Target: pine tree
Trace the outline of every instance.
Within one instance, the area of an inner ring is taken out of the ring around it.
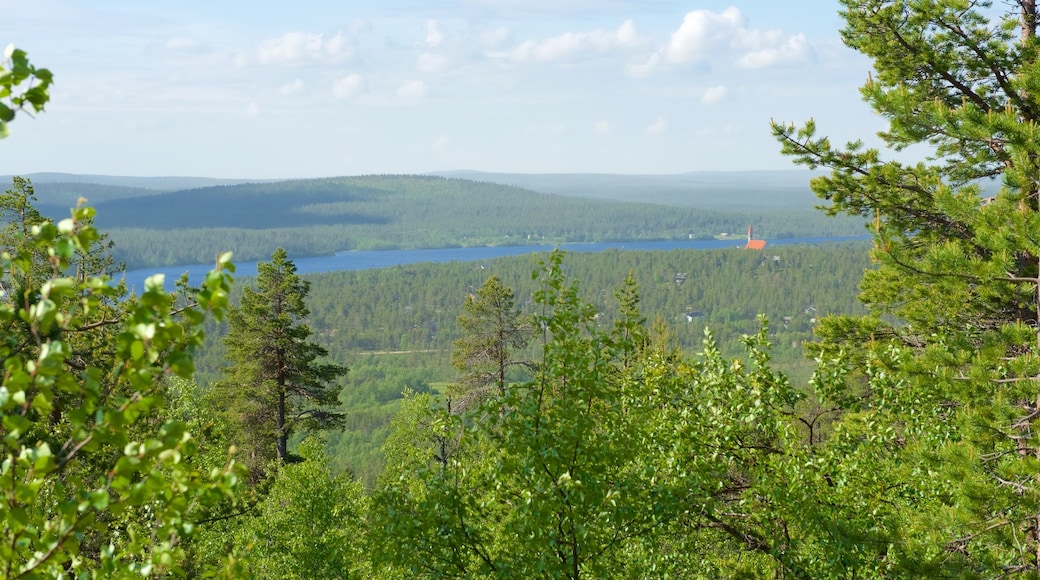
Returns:
[[[224,379],[215,386],[216,397],[221,400],[237,434],[238,444],[246,450],[246,460],[255,481],[263,477],[272,459],[284,464],[292,459],[288,451],[288,440],[293,432],[326,429],[339,425],[343,415],[328,408],[337,404],[339,391],[335,381],[347,372],[347,367],[319,360],[328,354],[325,348],[309,340],[313,331],[303,322],[309,314],[305,301],[310,285],[296,274],[296,267],[287,257],[285,250],[277,249],[269,262],[259,264],[255,290],[246,286],[239,306],[229,311],[229,330],[225,340],[229,365],[223,369]]]
[[[525,347],[531,334],[531,326],[514,306],[513,291],[502,283],[497,276],[490,276],[474,295],[467,296],[463,307],[465,312],[457,318],[457,324],[464,336],[454,342],[451,357],[452,366],[461,373],[459,392],[463,407],[469,399],[479,399],[490,389],[495,388],[500,395],[504,395],[507,382],[507,373],[512,366],[528,367],[532,365],[512,358],[515,352]]]
[[[869,468],[890,477],[892,487],[878,501],[905,507],[899,520],[876,524],[870,537],[891,543],[887,559],[920,571],[932,566],[981,575],[1040,572],[1040,357],[1040,63],[1035,0],[1009,2],[1015,9],[1001,14],[988,3],[959,0],[843,0],[844,43],[874,59],[874,72],[862,89],[866,103],[889,124],[880,136],[890,150],[923,144],[933,152],[927,161],[915,164],[883,160],[883,153],[855,141],[840,149],[816,135],[815,124],[772,126],[784,152],[802,164],[830,169],[829,175],[812,179],[812,189],[828,203],[828,213],[870,217],[876,241],[873,256],[878,266],[863,277],[861,300],[872,309],[867,318],[833,317],[820,326],[820,395],[845,410],[844,425],[873,425],[870,438],[883,440],[893,461]]]

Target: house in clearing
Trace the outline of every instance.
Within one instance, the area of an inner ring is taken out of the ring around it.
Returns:
[[[753,238],[753,233],[752,226],[749,225],[747,236],[747,243],[744,249],[763,250],[767,244],[766,240],[757,240]]]

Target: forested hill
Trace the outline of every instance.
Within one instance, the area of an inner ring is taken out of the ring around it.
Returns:
[[[397,249],[472,246],[708,238],[723,232],[743,232],[752,223],[758,236],[772,238],[814,235],[855,235],[863,232],[857,221],[829,219],[810,210],[747,209],[728,211],[590,199],[540,193],[508,185],[434,176],[362,176],[226,185],[159,193],[129,187],[98,184],[44,184],[37,192],[43,213],[63,214],[80,192],[97,208],[97,223],[116,241],[116,258],[132,267],[209,262],[218,251],[231,250],[239,260],[264,259],[277,247],[284,247],[291,256],[322,255],[350,249]]]

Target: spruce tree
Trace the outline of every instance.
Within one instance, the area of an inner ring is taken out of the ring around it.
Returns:
[[[821,343],[814,352],[825,364],[818,375],[821,396],[845,413],[830,448],[843,448],[845,456],[875,444],[881,463],[854,465],[836,460],[845,478],[858,469],[889,481],[873,502],[891,517],[891,506],[901,506],[899,517],[862,524],[860,542],[877,541],[887,566],[901,565],[917,574],[964,574],[988,577],[1015,573],[1040,574],[1040,280],[1040,64],[1035,0],[1020,0],[995,7],[990,2],[959,0],[842,0],[845,44],[873,58],[873,70],[862,90],[865,102],[889,124],[879,135],[889,150],[885,153],[856,142],[838,148],[816,134],[815,124],[772,126],[784,152],[802,164],[831,170],[810,183],[829,211],[870,218],[876,267],[863,277],[861,299],[872,311],[866,318],[833,317],[820,326]],[[918,164],[884,159],[885,154],[923,144],[931,156]]]
[[[303,322],[309,314],[305,301],[310,284],[298,276],[284,249],[279,248],[273,253],[271,262],[259,263],[255,289],[244,287],[240,305],[229,310],[229,330],[225,340],[229,365],[223,369],[224,379],[215,386],[216,395],[225,407],[239,446],[244,448],[254,481],[263,477],[271,461],[286,463],[292,459],[288,451],[288,441],[293,432],[326,429],[339,425],[343,415],[331,409],[338,403],[339,390],[336,380],[347,372],[346,366],[320,361],[329,354],[323,347],[309,340],[313,331]]]

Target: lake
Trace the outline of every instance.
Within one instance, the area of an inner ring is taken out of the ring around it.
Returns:
[[[296,265],[298,273],[303,274],[336,271],[384,268],[399,265],[430,262],[441,263],[456,261],[465,262],[488,260],[500,257],[548,253],[557,247],[568,252],[596,252],[612,249],[642,251],[688,249],[704,250],[743,247],[747,240],[736,237],[728,240],[691,240],[566,244],[558,246],[546,245],[509,246],[370,251],[343,251],[330,256],[290,257]],[[190,265],[146,268],[128,271],[125,275],[129,289],[142,289],[146,278],[157,273],[165,274],[167,288],[172,288],[174,281],[187,272],[192,283],[200,283],[206,273],[213,268],[213,264],[196,264]],[[852,236],[848,237],[809,237],[768,240],[767,253],[770,247],[797,244],[815,244],[850,241],[867,240],[870,236]],[[257,271],[257,261],[236,262],[236,276],[254,276]]]

